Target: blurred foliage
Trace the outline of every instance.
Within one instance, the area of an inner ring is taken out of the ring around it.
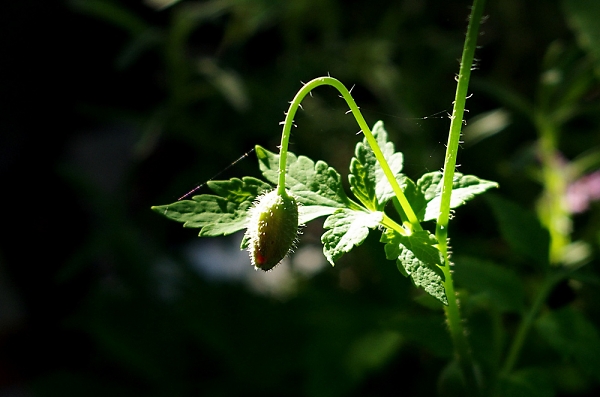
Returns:
[[[206,241],[149,211],[152,204],[173,201],[198,183],[205,182],[257,144],[276,150],[283,112],[302,82],[328,73],[350,86],[370,125],[384,119],[391,140],[405,155],[405,173],[414,176],[441,169],[469,1],[216,0],[196,1],[71,0],[63,3],[28,0],[5,3],[0,22],[4,72],[0,84],[5,100],[0,128],[0,163],[6,226],[0,249],[1,326],[0,389],[35,396],[260,396],[460,395],[460,381],[440,308],[415,288],[386,260],[380,242],[371,238],[334,268],[325,265],[319,248],[320,225],[306,227],[298,251],[285,266],[263,275],[252,271],[247,254],[238,252],[240,236]],[[518,396],[595,395],[600,385],[597,362],[600,355],[600,278],[598,272],[600,210],[592,177],[600,165],[599,28],[598,2],[591,0],[529,2],[488,0],[472,90],[459,171],[500,182],[499,198],[475,201],[455,214],[450,231],[462,307],[474,353],[489,394]],[[324,88],[305,100],[289,149],[344,170],[357,141],[357,126],[334,91]],[[578,212],[569,206],[569,187],[586,176],[587,207]],[[524,318],[531,325],[511,369],[501,371]],[[253,154],[222,173],[218,179],[259,173]]]

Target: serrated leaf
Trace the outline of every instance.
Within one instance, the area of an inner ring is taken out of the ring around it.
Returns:
[[[291,192],[302,206],[300,210],[301,215],[300,222],[305,223],[320,216],[331,214],[337,209],[346,207],[350,201],[343,189],[340,174],[326,163],[322,161],[315,162],[306,156],[297,156],[288,151],[287,164],[286,188]],[[279,156],[257,145],[255,149],[259,162],[260,169],[266,179],[274,184],[278,184],[279,172]],[[314,206],[319,208],[302,208]],[[325,207],[331,208],[331,210],[326,209]]]
[[[323,227],[328,230],[323,234],[321,239],[325,256],[332,265],[345,253],[349,252],[353,248],[361,244],[367,237],[370,229],[378,227],[383,218],[383,213],[379,212],[366,212],[353,210],[344,208],[338,210],[326,219]]]
[[[184,223],[183,227],[194,228],[201,228],[199,236],[215,236],[232,234],[245,228],[249,209],[257,196],[272,189],[271,185],[253,177],[245,177],[241,179],[235,177],[227,181],[211,181],[207,185],[219,195],[206,194],[195,196],[190,200],[182,200],[171,204],[151,207],[154,211],[170,219]]]
[[[543,227],[534,213],[526,210],[514,203],[495,195],[491,195],[486,198],[491,207],[500,227],[501,234],[514,251],[534,261],[544,267],[548,266],[549,262],[550,236],[548,230]]]
[[[553,312],[550,312],[539,318],[536,324],[537,328],[540,333],[555,350],[566,360],[574,360],[582,370],[600,380],[600,336],[594,324],[587,319],[582,313],[570,307],[566,307]]]
[[[418,209],[424,209],[426,206],[426,202],[423,194],[418,188],[416,184],[411,179],[406,176],[403,176],[400,182],[400,185],[407,200],[415,212]],[[400,215],[401,219],[408,219],[408,217],[405,213],[398,201],[397,198],[393,197],[392,201],[395,208]],[[417,211],[416,213],[418,217],[419,216]]]
[[[442,264],[443,260],[440,252],[436,247],[437,241],[431,233],[425,230],[416,232],[409,236],[404,236],[391,229],[387,229],[382,235],[381,242],[385,243],[385,248],[386,258],[390,260],[396,260],[399,271],[406,276],[409,276],[415,285],[422,288],[433,297],[437,299],[445,305],[447,305],[447,298],[445,293],[443,272],[438,266]]]
[[[422,193],[425,205],[425,207],[414,207],[419,204],[417,203],[412,207],[420,221],[436,220],[439,214],[443,180],[443,174],[438,171],[430,173],[424,174],[417,182],[418,190]],[[476,196],[492,188],[497,188],[498,184],[496,182],[480,179],[472,175],[465,175],[455,172],[450,207],[457,208]],[[423,202],[419,198],[418,203]]]
[[[381,211],[389,199],[395,196],[394,192],[374,154],[366,138],[357,144],[355,150],[355,156],[351,160],[349,180],[352,192],[367,208],[373,211]],[[402,178],[400,172],[403,166],[403,154],[400,152],[395,152],[394,144],[388,141],[388,135],[385,129],[382,121],[378,121],[373,127],[372,132],[392,172],[398,179]]]
[[[233,178],[229,180],[217,181],[208,181],[206,185],[219,196],[224,198],[229,201],[240,204],[245,202],[252,201],[257,197],[262,194],[273,189],[272,186],[259,179],[251,177],[244,177],[241,179],[237,178]]]
[[[322,206],[307,206],[301,205],[298,210],[299,212],[299,225],[303,225],[316,218],[333,214],[338,208],[334,207]]]

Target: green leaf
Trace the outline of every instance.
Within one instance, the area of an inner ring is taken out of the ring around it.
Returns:
[[[424,209],[427,203],[423,194],[412,180],[406,176],[403,176],[400,182],[400,185],[407,200],[415,212],[415,213],[421,222],[422,220],[419,216],[417,209]],[[402,219],[406,220],[408,217],[405,213],[395,196],[392,200],[395,208],[400,215]]]
[[[322,216],[330,215],[335,212],[338,208],[334,207],[322,206],[311,206],[301,205],[298,210],[299,212],[299,225],[304,225],[310,221]]]
[[[454,259],[454,279],[457,286],[465,288],[472,294],[485,297],[486,300],[503,312],[513,312],[522,313],[525,307],[525,290],[522,281],[516,273],[509,269],[480,259],[469,257],[459,257]]]
[[[208,181],[207,183],[208,187],[218,195],[232,202],[241,204],[249,201],[252,202],[256,197],[273,189],[272,186],[256,178],[250,177],[243,177],[242,179],[234,178],[224,181]]]
[[[349,180],[352,192],[367,208],[373,211],[381,211],[389,199],[395,196],[394,192],[374,154],[366,138],[357,144],[355,150],[355,156],[351,160]],[[374,125],[372,132],[392,172],[400,180],[401,176],[400,172],[403,167],[403,154],[395,151],[393,143],[387,141],[388,135],[381,120]]]
[[[425,221],[437,219],[439,213],[441,196],[443,181],[443,174],[438,171],[425,174],[417,181],[417,186],[423,197],[425,203],[425,207],[413,207],[420,221]],[[455,172],[450,207],[457,208],[476,196],[492,188],[498,188],[498,183],[481,179],[471,175],[465,175]]]
[[[320,216],[329,215],[339,208],[345,208],[350,202],[343,188],[340,174],[326,163],[322,161],[315,162],[306,156],[297,156],[288,151],[287,166],[286,187],[295,197],[302,206],[300,210],[300,222],[305,223]],[[255,149],[259,162],[260,169],[266,179],[274,184],[278,184],[279,172],[279,156],[257,145]]]
[[[372,229],[378,227],[383,218],[383,213],[379,212],[374,212],[356,211],[344,208],[336,211],[325,220],[324,229],[329,229],[323,234],[321,239],[325,256],[332,265],[345,253],[349,252],[353,248],[361,244],[365,240],[369,233],[369,228]]]
[[[390,260],[396,260],[397,266],[400,272],[406,276],[409,276],[415,285],[422,288],[429,294],[444,304],[448,304],[444,286],[444,278],[443,273],[439,266],[444,262],[440,252],[435,245],[437,244],[437,239],[429,232],[424,230],[416,232],[409,236],[404,236],[391,229],[388,229],[383,233],[380,241],[385,243],[385,248],[386,258]]]
[[[550,312],[538,319],[536,325],[539,332],[558,353],[566,360],[574,360],[578,365],[581,370],[593,376],[596,380],[600,380],[600,336],[596,328],[581,312],[577,311],[570,307],[566,307],[554,312]]]
[[[486,198],[491,207],[500,227],[501,234],[513,250],[517,253],[531,259],[544,267],[548,266],[549,262],[549,258],[550,236],[548,230],[541,225],[538,219],[532,211],[527,211],[514,203],[495,195],[491,195]]]
[[[208,186],[219,195],[206,194],[192,197],[192,200],[182,200],[171,204],[152,207],[152,210],[173,220],[184,223],[183,227],[194,228],[201,228],[199,236],[215,236],[232,234],[245,228],[249,209],[257,196],[272,189],[272,186],[258,179],[250,177],[245,177],[241,179],[233,178],[227,181],[209,181]]]

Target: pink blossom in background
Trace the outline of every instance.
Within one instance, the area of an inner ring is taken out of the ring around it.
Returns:
[[[566,196],[569,209],[572,213],[581,213],[587,210],[591,202],[600,200],[600,170],[584,176],[570,184],[567,189],[567,194]]]

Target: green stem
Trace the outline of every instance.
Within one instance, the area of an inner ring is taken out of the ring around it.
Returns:
[[[397,232],[401,235],[405,236],[408,234],[406,230],[401,226],[385,214],[383,214],[383,219],[381,223],[384,227],[391,229]]]
[[[444,285],[446,294],[448,301],[448,305],[444,306],[444,310],[449,331],[453,341],[455,354],[462,372],[469,395],[479,395],[479,388],[476,376],[470,348],[462,323],[458,302],[452,279],[452,275],[448,261],[446,261],[446,265],[442,269],[445,277],[445,281]]]
[[[453,180],[461,134],[463,119],[468,88],[474,57],[479,27],[485,0],[474,0],[469,22],[466,39],[464,45],[459,74],[457,80],[457,86],[447,146],[444,168],[443,185],[440,208],[440,214],[437,221],[437,228],[436,233],[444,238],[437,241],[445,241],[447,236],[447,228],[449,219],[451,195],[453,186]]]
[[[471,395],[478,394],[479,389],[469,345],[460,316],[458,301],[454,288],[448,253],[448,225],[450,213],[450,205],[456,161],[462,126],[469,81],[474,58],[479,27],[484,7],[484,0],[474,0],[469,21],[457,82],[457,87],[448,140],[444,166],[440,213],[437,220],[436,233],[439,248],[444,258],[444,266],[442,267],[445,277],[444,285],[448,303],[445,309],[446,318],[455,349],[455,354],[462,370],[466,385]]]
[[[307,94],[315,88],[322,85],[329,85],[337,89],[349,106],[352,113],[365,136],[394,192],[412,227],[416,231],[422,230],[420,223],[397,181],[366,122],[349,91],[339,80],[328,76],[314,79],[305,84],[298,92],[291,103],[285,118],[283,129],[280,152],[278,194],[285,194],[285,183],[288,146],[294,117],[299,107],[301,102]]]

